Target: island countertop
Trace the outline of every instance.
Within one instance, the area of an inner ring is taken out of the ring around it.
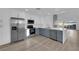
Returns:
[[[65,28],[47,28],[53,30],[58,30],[63,31],[68,29]]]
[[[53,30],[58,30],[62,31],[67,30],[66,28],[62,28],[56,27],[40,27],[38,28],[43,28]],[[36,28],[36,27],[35,26],[35,28]]]

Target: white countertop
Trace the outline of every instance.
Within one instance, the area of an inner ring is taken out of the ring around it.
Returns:
[[[44,28],[52,30],[58,30],[63,31],[68,29],[65,28],[60,28],[50,27],[52,28],[44,27],[38,27],[40,28]],[[28,28],[24,28],[27,30],[28,30]]]
[[[65,28],[50,28],[48,29],[57,30],[62,30],[60,31],[68,30]]]
[[[39,28],[44,28],[52,30],[58,30],[63,31],[68,29],[65,28],[61,28],[49,27],[41,27]]]

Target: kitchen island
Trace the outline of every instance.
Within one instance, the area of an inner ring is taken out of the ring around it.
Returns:
[[[63,43],[66,41],[67,37],[67,29],[63,28],[65,29],[61,28],[36,28],[36,33],[37,35],[41,35],[52,39],[60,42]]]

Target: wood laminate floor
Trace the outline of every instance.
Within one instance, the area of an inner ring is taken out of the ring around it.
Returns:
[[[79,51],[79,31],[73,31],[75,30],[71,31],[69,29],[68,34],[67,38],[68,38],[64,44],[61,43],[48,38],[41,36],[34,36],[23,41],[18,42],[11,44],[3,46],[0,47],[0,51]]]

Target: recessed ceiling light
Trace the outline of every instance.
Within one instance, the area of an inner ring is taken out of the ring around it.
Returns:
[[[47,14],[50,15],[50,13]]]
[[[55,8],[55,11],[60,11],[60,9],[59,8]]]
[[[65,13],[65,11],[61,11],[60,13]]]
[[[36,10],[40,10],[42,8],[36,8]]]

